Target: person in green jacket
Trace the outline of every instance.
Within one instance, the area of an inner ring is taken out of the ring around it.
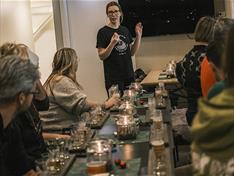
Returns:
[[[227,86],[225,88],[221,93],[209,100],[205,99],[199,99],[199,110],[193,122],[191,130],[193,138],[192,147],[191,145],[192,150],[193,170],[195,176],[215,176],[215,175],[219,176],[226,175],[224,176],[234,175],[234,74],[233,70],[234,60],[234,54],[233,50],[234,42],[234,26],[232,26],[228,34],[227,42],[223,59],[223,64],[222,68],[225,78]]]

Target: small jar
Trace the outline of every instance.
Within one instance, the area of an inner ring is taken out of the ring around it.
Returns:
[[[132,115],[132,116],[136,114],[136,109],[134,105],[130,101],[126,101],[118,108],[120,109],[120,113],[124,114],[125,115]]]
[[[117,93],[119,93],[119,89],[118,85],[112,85],[108,90],[109,97],[113,97],[111,96]]]
[[[138,93],[141,93],[143,88],[142,87],[140,83],[134,82],[133,84],[132,82],[129,88],[132,90],[134,90]]]
[[[124,115],[120,116],[118,121],[116,122],[117,128],[117,135],[120,140],[133,139],[135,139],[137,134],[138,129],[135,120],[132,116],[128,115]]]
[[[129,90],[124,90],[123,99],[126,101],[130,101],[128,102],[134,103],[134,102],[136,98],[136,94],[137,94],[135,90],[131,89],[127,89]]]
[[[105,173],[111,170],[110,169],[110,168],[112,156],[112,145],[110,141],[110,140],[103,138],[95,138],[97,139],[93,139],[89,144],[87,148],[87,171],[88,175],[98,174]]]

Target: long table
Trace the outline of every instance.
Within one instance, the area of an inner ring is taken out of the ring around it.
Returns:
[[[162,82],[166,84],[178,84],[178,82],[177,78],[170,78],[164,79],[160,79],[160,74],[164,71],[160,70],[151,70],[143,80],[142,79],[141,85],[144,86],[153,86],[157,85],[160,82]]]
[[[151,70],[147,75],[141,82],[141,84],[145,90],[146,90],[149,92],[154,92],[155,90],[155,88],[159,83],[160,82],[164,83],[166,88],[168,91],[170,95],[170,99],[172,106],[176,106],[180,103],[179,107],[186,107],[187,105],[187,101],[186,96],[187,98],[187,93],[183,88],[183,87],[179,82],[177,78],[171,78],[161,79],[159,75],[164,73],[163,70]]]
[[[135,166],[136,171],[132,170],[134,168],[130,168],[133,173],[137,173],[137,175],[146,175],[147,173],[148,158],[149,144],[149,139],[144,140],[143,142],[139,142],[139,140],[135,139],[137,140],[128,140],[127,142],[121,141],[116,144],[116,146],[115,150],[112,154],[113,161],[115,159],[120,159],[124,161],[133,161],[138,162],[139,166],[138,168]],[[108,120],[105,125],[101,129],[96,131],[96,137],[100,137],[98,136],[105,137],[112,136],[115,131],[116,131],[116,127],[114,123],[113,124],[113,119],[108,119]],[[77,158],[70,170],[69,170],[67,174],[68,176],[77,175],[81,174],[79,169],[77,169],[81,164],[86,162],[86,158]],[[127,162],[127,164],[131,164],[131,162]],[[127,169],[126,172],[128,171]]]
[[[123,160],[127,162],[127,170],[120,170],[118,175],[147,175],[151,172],[150,168],[152,168],[151,148],[149,142],[149,136],[150,135],[146,136],[144,140],[140,139],[129,141],[118,141],[117,143],[116,150],[112,154],[112,159],[119,159]],[[168,172],[172,176],[174,175],[174,164],[173,151],[174,145],[170,120],[170,107],[163,110],[163,116],[166,136],[168,144],[166,148],[166,157],[169,165],[168,168]],[[108,136],[113,138],[113,135],[116,130],[116,126],[114,123],[113,117],[110,117],[106,122],[102,128],[96,132],[96,136],[104,136],[108,137]],[[85,168],[86,157],[78,157],[66,175],[70,176],[81,175],[85,175],[84,170],[80,171],[81,167]],[[149,132],[150,127],[139,128],[141,129],[139,132],[143,134]]]

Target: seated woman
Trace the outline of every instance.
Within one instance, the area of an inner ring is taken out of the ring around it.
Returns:
[[[222,70],[225,76],[225,80],[226,86],[222,92],[208,101],[205,97],[199,101],[199,110],[193,122],[191,130],[193,136],[192,151],[193,166],[194,170],[194,175],[204,176],[211,175],[234,175],[234,171],[233,167],[234,163],[234,136],[233,138],[234,131],[234,74],[233,70],[234,60],[234,54],[233,50],[234,42],[234,27],[233,25],[228,34],[227,40],[227,44],[225,47]]]
[[[200,64],[204,58],[206,54],[206,52],[207,44],[212,40],[213,36],[213,27],[215,23],[214,19],[210,17],[202,17],[198,22],[196,26],[194,34],[195,36],[196,45],[189,51],[181,61],[177,63],[176,68],[176,75],[178,80],[182,85],[186,91],[187,92],[187,96],[188,108],[186,114],[187,121],[190,126],[197,111],[197,102],[198,98],[202,96],[201,86],[200,81]]]
[[[48,112],[42,112],[41,114],[43,121],[45,130],[55,131],[59,131],[63,129],[69,128],[73,123],[78,121],[81,114],[88,111],[93,107],[97,106],[99,104],[87,100],[87,96],[82,92],[82,88],[76,79],[76,74],[78,66],[78,58],[76,53],[74,49],[70,48],[62,48],[56,52],[53,60],[52,67],[52,72],[46,81],[44,87],[46,91],[50,101],[50,106]],[[118,103],[118,97],[112,97],[101,105],[104,108],[109,108]]]

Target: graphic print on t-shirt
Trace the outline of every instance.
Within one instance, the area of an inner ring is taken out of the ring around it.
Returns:
[[[117,49],[118,55],[122,55],[126,54],[126,51],[128,47],[128,45],[126,37],[122,35],[119,35],[119,41],[115,46],[116,51]]]

